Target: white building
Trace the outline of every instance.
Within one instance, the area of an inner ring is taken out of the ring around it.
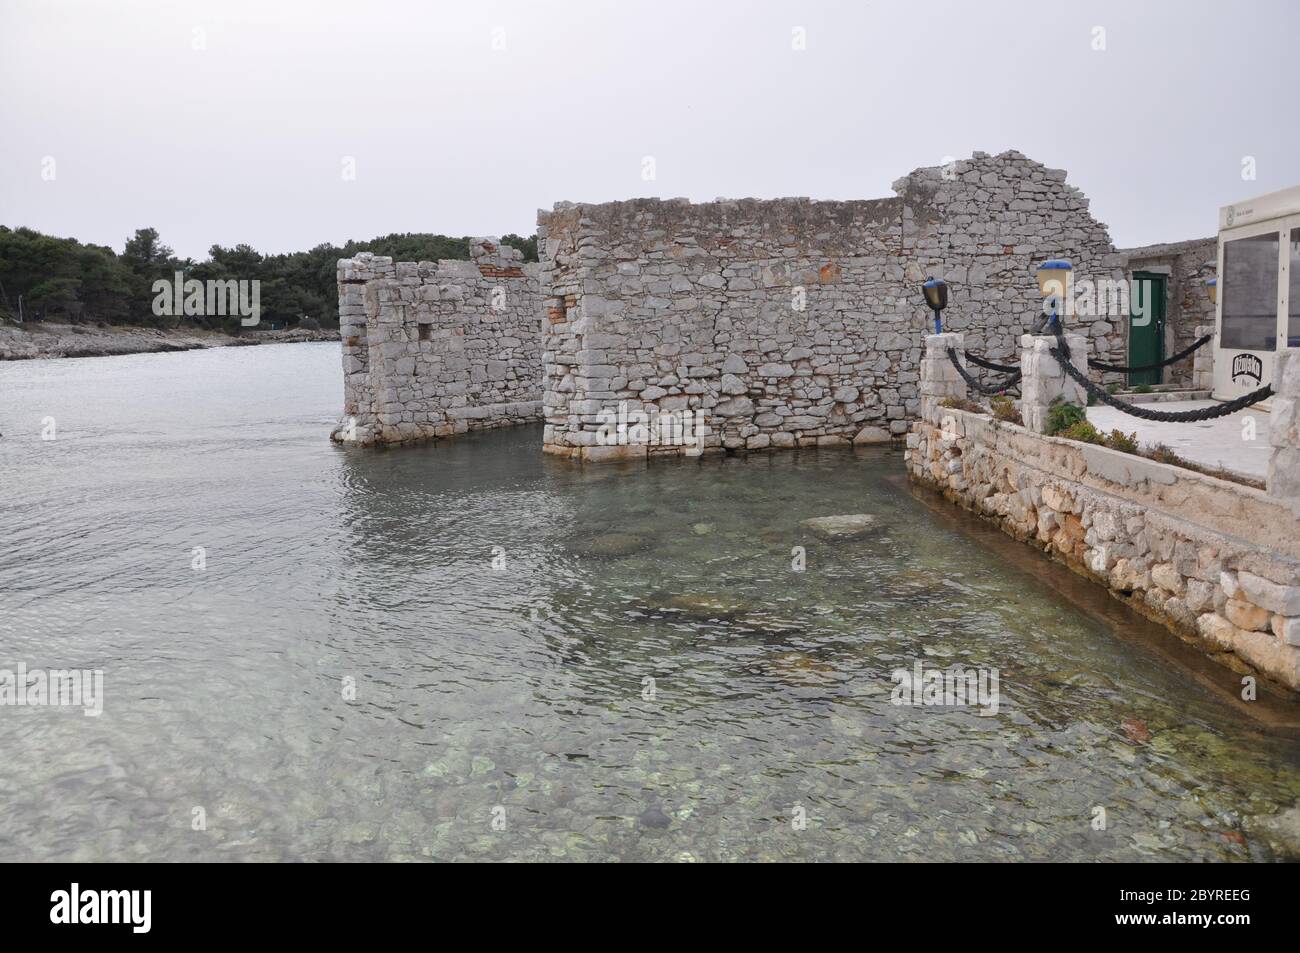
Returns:
[[[1214,376],[1214,397],[1229,400],[1273,382],[1274,361],[1281,348],[1300,348],[1300,186],[1229,205],[1220,209]]]

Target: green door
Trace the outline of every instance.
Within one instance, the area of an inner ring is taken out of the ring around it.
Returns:
[[[1130,298],[1131,308],[1130,316],[1128,365],[1135,366],[1156,363],[1164,358],[1164,333],[1166,314],[1166,276],[1144,272],[1134,272]],[[1129,385],[1162,383],[1163,367],[1150,370],[1131,373],[1127,376]]]

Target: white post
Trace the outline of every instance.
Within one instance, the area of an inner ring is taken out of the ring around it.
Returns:
[[[1270,496],[1284,500],[1300,513],[1300,350],[1285,349],[1278,352],[1274,366],[1274,395],[1271,399],[1272,409],[1269,424],[1270,442],[1272,449],[1267,475],[1267,491]]]
[[[1067,375],[1049,350],[1058,346],[1055,335],[1038,335],[1026,334],[1021,336],[1021,414],[1025,427],[1037,433],[1045,433],[1049,405],[1058,397],[1081,406],[1087,406],[1087,397],[1083,387]],[[1085,374],[1087,373],[1088,339],[1083,334],[1067,333],[1064,336],[1071,353],[1071,363]]]
[[[964,398],[968,395],[966,382],[952,364],[948,354],[949,347],[957,351],[962,367],[966,366],[963,334],[955,332],[927,335],[925,339],[925,353],[921,363],[920,380],[921,418],[933,422],[937,420],[937,411],[941,402],[948,398]]]
[[[1193,352],[1193,365],[1191,385],[1194,390],[1213,391],[1214,351],[1214,343],[1212,339]],[[1208,334],[1212,335],[1214,331],[1214,325],[1200,325],[1195,328],[1194,333],[1197,340]]]

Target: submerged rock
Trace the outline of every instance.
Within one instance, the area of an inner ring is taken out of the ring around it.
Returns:
[[[691,618],[703,620],[729,619],[741,614],[747,608],[743,604],[725,598],[701,594],[682,594],[669,599],[664,608]]]
[[[777,618],[759,613],[747,613],[735,619],[735,625],[744,631],[768,635],[792,635],[801,633],[805,628],[797,622]]]
[[[1289,809],[1270,816],[1257,817],[1254,821],[1256,833],[1263,836],[1269,843],[1274,852],[1287,859],[1300,859],[1300,806],[1295,806]]]
[[[806,526],[818,535],[827,538],[851,538],[863,535],[879,528],[877,518],[870,514],[844,514],[801,520],[801,525]]]
[[[1129,718],[1122,722],[1121,727],[1127,737],[1135,743],[1142,744],[1149,742],[1152,738],[1152,733],[1146,725],[1141,719],[1133,718]]]
[[[670,818],[666,815],[660,807],[656,806],[651,806],[642,812],[638,818],[638,823],[643,827],[654,829],[665,829],[669,827],[671,822]]]
[[[927,656],[943,658],[948,658],[956,655],[957,650],[953,647],[945,643],[940,643],[936,645],[922,645],[922,652]]]
[[[798,651],[791,651],[781,655],[773,662],[773,672],[780,679],[795,685],[803,686],[816,685],[835,674],[835,666]]]
[[[629,555],[642,551],[650,547],[651,542],[648,537],[637,534],[613,532],[601,535],[590,540],[582,547],[582,551],[589,555],[605,557],[617,557]]]

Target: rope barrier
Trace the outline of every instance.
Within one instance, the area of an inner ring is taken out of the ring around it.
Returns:
[[[1266,399],[1274,393],[1270,384],[1225,403],[1189,411],[1158,411],[1122,401],[1088,379],[1087,375],[1076,368],[1070,359],[1070,351],[1059,326],[1055,330],[1058,347],[1049,349],[1049,353],[1055,358],[1067,375],[1084,387],[1085,391],[1100,401],[1117,409],[1126,414],[1142,419],[1160,422],[1195,422],[1229,415]]]
[[[1016,385],[1021,377],[1021,372],[1017,367],[1013,374],[1004,381],[995,386],[985,385],[967,371],[961,364],[954,348],[948,348],[947,352],[950,361],[967,384],[978,392],[990,396],[1003,394],[1008,388]]]
[[[967,350],[965,355],[968,362],[980,367],[991,370],[1008,373],[1020,371],[1019,365],[1009,365],[996,363],[980,357],[971,353]]]
[[[1158,363],[1136,366],[1129,366],[1115,365],[1091,359],[1088,362],[1089,368],[1105,371],[1123,373],[1134,373],[1157,369],[1170,365],[1191,354],[1205,344],[1212,340],[1213,334],[1208,334],[1201,337],[1190,346],[1182,351]],[[972,359],[968,353],[968,359]]]

